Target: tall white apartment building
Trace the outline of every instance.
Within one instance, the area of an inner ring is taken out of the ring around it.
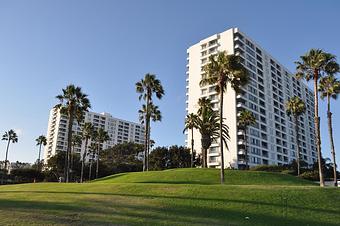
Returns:
[[[109,113],[104,113],[86,112],[84,122],[91,122],[95,129],[102,128],[107,131],[110,137],[110,140],[102,144],[104,149],[112,147],[113,145],[125,142],[134,142],[140,144],[144,144],[144,139],[145,135],[144,126],[140,124],[112,117]],[[68,134],[67,130],[68,120],[66,116],[60,114],[60,111],[53,107],[50,112],[47,135],[47,144],[44,151],[44,160],[46,161],[55,154],[59,151],[67,151],[67,138]],[[75,121],[72,128],[74,134],[81,135],[81,126]],[[84,151],[85,145],[84,141],[80,147],[75,147],[75,152],[80,153]]]
[[[229,54],[235,54],[241,56],[244,65],[249,73],[250,81],[243,89],[243,94],[236,94],[229,85],[224,96],[224,114],[225,122],[229,127],[230,139],[228,143],[228,149],[224,147],[225,167],[241,168],[245,166],[245,147],[244,132],[238,126],[238,117],[241,110],[246,109],[254,113],[257,121],[256,125],[250,126],[247,133],[248,141],[249,165],[254,166],[260,164],[274,164],[278,165],[287,164],[296,159],[294,127],[292,120],[286,113],[285,104],[290,97],[297,96],[305,101],[307,109],[305,114],[299,118],[299,124],[301,159],[310,164],[317,160],[314,131],[314,112],[313,108],[314,104],[313,93],[303,82],[299,81],[282,65],[255,42],[237,28],[232,28],[226,31],[211,36],[190,47],[187,51],[186,94],[186,113],[196,113],[198,109],[198,99],[202,97],[210,98],[216,111],[218,111],[219,97],[211,85],[200,87],[199,83],[203,72],[203,66],[207,64],[209,56],[225,50]],[[214,141],[208,152],[208,167],[220,167],[219,141]],[[195,130],[194,134],[195,146],[196,151],[200,152],[201,146],[199,130]],[[191,148],[191,138],[186,134],[186,145]]]

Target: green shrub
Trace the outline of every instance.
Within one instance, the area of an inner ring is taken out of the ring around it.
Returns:
[[[286,174],[292,175],[296,175],[296,171],[294,170],[289,169],[281,171],[281,173]]]
[[[283,166],[271,165],[260,165],[250,168],[251,171],[259,171],[276,172],[282,172],[282,171],[287,169],[287,168]]]
[[[309,171],[305,172],[299,175],[301,176],[298,177],[308,180],[315,181],[319,180],[319,175],[318,171]]]

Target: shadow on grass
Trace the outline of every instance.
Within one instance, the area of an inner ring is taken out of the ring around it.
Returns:
[[[246,200],[227,198],[205,198],[199,197],[171,196],[143,194],[114,193],[108,192],[87,192],[81,191],[77,192],[61,191],[33,191],[28,190],[26,191],[0,191],[0,193],[22,193],[53,194],[57,194],[80,195],[92,195],[115,196],[119,196],[131,198],[157,199],[164,199],[190,201],[201,201],[214,202],[214,203],[218,202],[227,204],[228,203],[232,203],[241,204],[262,206],[282,208],[284,203],[279,203],[267,202],[256,200]],[[316,208],[302,207],[298,205],[287,204],[285,208],[293,209],[293,211],[304,211],[321,212],[327,214],[333,214],[338,215],[340,220],[339,210],[330,209],[330,208],[326,209]],[[2,204],[0,202],[0,207]],[[0,198],[1,201],[1,195]],[[278,199],[275,200],[278,201]]]
[[[119,202],[113,202],[109,200],[99,201],[101,200],[76,200],[79,202],[50,202],[1,199],[0,206],[1,210],[15,211],[19,212],[17,216],[20,216],[20,212],[30,212],[36,223],[90,225],[182,225],[278,225],[327,225],[334,226],[338,224],[326,224],[322,222],[304,219],[296,219],[285,216],[276,216],[263,213],[253,213],[245,208],[237,210],[230,209],[226,206],[203,206],[205,205],[198,206],[191,203],[170,203],[162,203],[160,207],[148,202],[147,197],[141,196],[143,202],[139,203],[134,203],[133,196],[129,195],[132,199]],[[170,197],[157,196],[161,198],[172,198]],[[21,220],[25,223],[25,218]]]

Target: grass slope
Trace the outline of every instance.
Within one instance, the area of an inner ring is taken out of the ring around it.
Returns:
[[[218,180],[218,170],[184,169],[182,170],[170,170],[158,172],[121,174],[103,179],[94,183],[80,184],[69,184],[47,183],[0,186],[0,225],[147,225],[335,225],[339,225],[340,219],[340,189],[332,188],[322,189],[290,176],[257,172],[226,171],[226,176],[236,184],[223,186],[216,184]],[[252,176],[256,177],[250,184],[243,181]],[[188,183],[184,183],[187,178]]]
[[[202,184],[211,185],[220,183],[220,171],[217,169],[192,169],[188,168],[186,169],[175,169],[160,171],[139,172],[118,174],[110,176],[98,180],[95,182],[108,183],[154,183],[177,184]],[[316,185],[309,181],[300,179],[290,175],[267,172],[250,171],[230,170],[225,170],[225,184],[228,185]]]

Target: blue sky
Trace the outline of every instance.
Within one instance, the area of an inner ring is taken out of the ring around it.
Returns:
[[[340,1],[334,1],[221,1],[178,0],[168,1],[162,0],[86,1],[64,0],[56,1],[42,0],[0,1],[0,73],[1,83],[0,94],[2,98],[0,105],[0,133],[12,128],[19,132],[19,143],[12,145],[8,159],[29,162],[35,161],[38,152],[34,140],[41,134],[46,134],[49,110],[57,103],[55,96],[60,93],[62,88],[71,83],[81,86],[92,102],[92,110],[98,112],[108,112],[116,117],[137,121],[137,112],[140,107],[134,85],[139,80],[148,72],[155,73],[162,82],[166,92],[164,98],[158,103],[163,114],[163,122],[154,124],[152,133],[157,145],[185,144],[182,133],[185,114],[185,79],[186,49],[199,40],[232,27],[238,27],[293,72],[295,68],[294,61],[311,48],[321,48],[340,57],[340,15]],[[325,104],[321,104],[322,144],[325,157],[330,155],[325,113]],[[336,139],[339,135],[340,111],[339,103],[333,103],[335,143],[338,148],[338,165],[340,161],[340,141]],[[0,159],[4,159],[6,142],[0,142]]]

